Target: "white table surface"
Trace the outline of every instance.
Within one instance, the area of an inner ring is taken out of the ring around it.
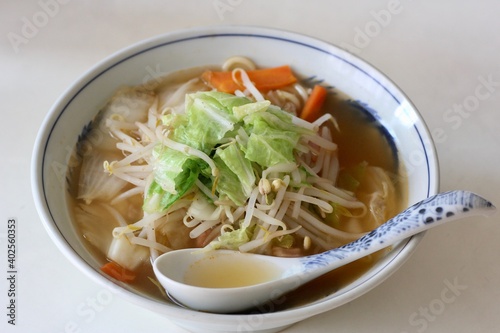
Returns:
[[[107,294],[104,289],[79,272],[57,249],[44,229],[33,203],[30,181],[30,160],[36,134],[51,106],[70,84],[97,62],[134,42],[173,30],[201,25],[240,24],[276,27],[310,35],[347,48],[383,71],[404,90],[420,111],[433,134],[440,159],[441,190],[466,189],[478,192],[500,205],[500,36],[500,1],[417,1],[405,0],[349,1],[220,0],[132,1],[0,0],[0,109],[3,116],[0,145],[2,158],[0,169],[0,332],[185,332],[161,316]],[[362,297],[348,304],[295,325],[284,332],[498,332],[500,328],[500,214],[490,219],[470,219],[461,223],[431,230],[407,263],[384,283]],[[7,324],[7,220],[14,217],[18,224],[16,326]]]

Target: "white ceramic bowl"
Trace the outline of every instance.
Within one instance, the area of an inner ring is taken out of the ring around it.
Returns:
[[[365,104],[374,117],[378,118],[393,141],[409,184],[408,202],[413,203],[438,192],[438,164],[432,139],[421,117],[406,96],[386,77],[373,67],[350,53],[321,41],[293,33],[254,27],[231,26],[198,28],[166,34],[137,44],[115,54],[91,69],[68,89],[55,104],[42,125],[35,145],[32,169],[32,183],[36,205],[46,230],[63,253],[84,273],[129,301],[162,314],[179,325],[196,332],[276,332],[294,323],[337,307],[362,295],[382,282],[403,264],[415,249],[423,235],[418,235],[397,245],[393,250],[362,276],[326,298],[288,310],[264,314],[230,315],[202,313],[185,309],[170,303],[155,300],[140,294],[131,288],[112,281],[100,272],[99,264],[82,243],[73,226],[66,196],[66,171],[70,161],[70,154],[82,130],[119,86],[141,84],[173,71],[185,68],[221,63],[231,55],[247,55],[259,65],[268,67],[288,64],[301,75],[321,79],[355,99]]]

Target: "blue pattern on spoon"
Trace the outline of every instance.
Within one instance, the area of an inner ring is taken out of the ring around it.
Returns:
[[[380,249],[399,241],[402,233],[406,234],[412,230],[414,235],[429,228],[431,224],[440,224],[463,213],[467,213],[473,209],[492,208],[493,204],[489,201],[482,198],[471,192],[463,191],[451,191],[442,193],[424,200],[410,207],[402,213],[357,240],[338,248],[315,255],[304,257],[301,260],[305,270],[309,270],[328,265],[333,260],[343,260],[355,253],[375,252],[375,248]]]

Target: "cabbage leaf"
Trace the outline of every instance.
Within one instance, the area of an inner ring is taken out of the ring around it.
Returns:
[[[247,159],[237,143],[233,143],[225,147],[217,149],[216,156],[220,158],[221,162],[236,176],[235,185],[241,188],[242,193],[244,197],[243,204],[250,195],[255,184],[256,179],[251,162],[251,161]],[[223,185],[223,179],[219,179],[218,186],[219,192],[221,192]],[[226,168],[218,168],[222,175],[222,171]],[[226,188],[226,194],[231,197]]]
[[[197,156],[170,148],[162,144],[157,145],[153,151],[153,161],[154,179],[145,191],[144,210],[150,212],[165,210],[194,186],[197,178],[208,187],[215,187],[216,195],[223,198],[228,198],[237,205],[244,205],[257,184],[254,170],[261,170],[279,163],[295,163],[294,152],[302,134],[315,134],[315,132],[294,124],[291,115],[266,101],[253,102],[247,98],[215,91],[186,94],[185,113],[162,117],[163,124],[173,128],[169,135],[170,139],[198,150],[211,157],[218,171],[213,173],[207,163]]]
[[[253,230],[255,229],[255,225],[248,227],[241,227],[235,230],[223,233],[218,239],[211,242],[208,247],[214,250],[221,249],[238,250],[240,246],[250,241],[253,234]]]
[[[191,157],[180,152],[167,148],[162,150],[163,154],[158,157],[155,164],[155,177],[146,191],[143,206],[143,210],[148,213],[166,210],[176,201],[192,188],[202,169],[207,164],[200,159]]]
[[[296,131],[283,129],[275,127],[276,123],[267,121],[267,112],[259,112],[250,115],[251,120],[245,118],[247,125],[251,133],[247,144],[245,157],[249,160],[255,162],[264,167],[268,167],[280,163],[290,163],[296,161],[293,153],[301,134]],[[290,125],[288,126],[282,126],[292,130],[294,126]]]
[[[214,91],[210,92],[200,92],[186,95],[186,113],[185,122],[175,129],[173,139],[209,154],[214,147],[225,137],[226,133],[233,130],[237,121],[232,112],[232,107],[243,105],[251,102],[247,98],[234,96],[234,95]]]

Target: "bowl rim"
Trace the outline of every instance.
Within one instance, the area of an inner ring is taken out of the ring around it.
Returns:
[[[263,37],[282,40],[306,46],[331,55],[355,67],[371,77],[371,75],[357,65],[360,64],[372,70],[383,83],[372,77],[379,84],[401,105],[401,101],[385,86],[390,85],[393,91],[397,92],[404,101],[408,103],[415,112],[419,126],[418,132],[421,140],[423,134],[428,143],[423,147],[426,153],[428,178],[427,196],[437,193],[439,185],[439,163],[435,146],[427,126],[417,109],[403,91],[381,71],[370,63],[356,55],[329,42],[300,33],[286,30],[246,25],[218,25],[190,28],[173,31],[143,40],[115,52],[93,66],[71,84],[55,102],[42,123],[36,138],[32,156],[31,175],[32,190],[36,208],[46,230],[61,252],[76,266],[94,281],[118,293],[132,303],[149,308],[158,312],[175,316],[182,320],[192,320],[201,316],[216,319],[229,319],[232,323],[239,318],[246,318],[249,314],[216,314],[199,312],[179,307],[167,306],[163,303],[135,293],[119,286],[99,273],[77,254],[58,228],[50,211],[43,182],[43,168],[46,152],[50,137],[64,110],[78,94],[96,78],[122,62],[141,53],[176,42],[201,38],[227,36]],[[414,252],[425,233],[421,233],[410,238],[402,244],[396,253],[368,279],[336,296],[333,301],[307,303],[302,306],[271,313],[262,313],[275,323],[280,322],[284,325],[290,322],[290,316],[295,316],[299,320],[328,311],[344,304],[366,293],[385,280],[397,270]],[[343,59],[337,55],[342,53]]]

